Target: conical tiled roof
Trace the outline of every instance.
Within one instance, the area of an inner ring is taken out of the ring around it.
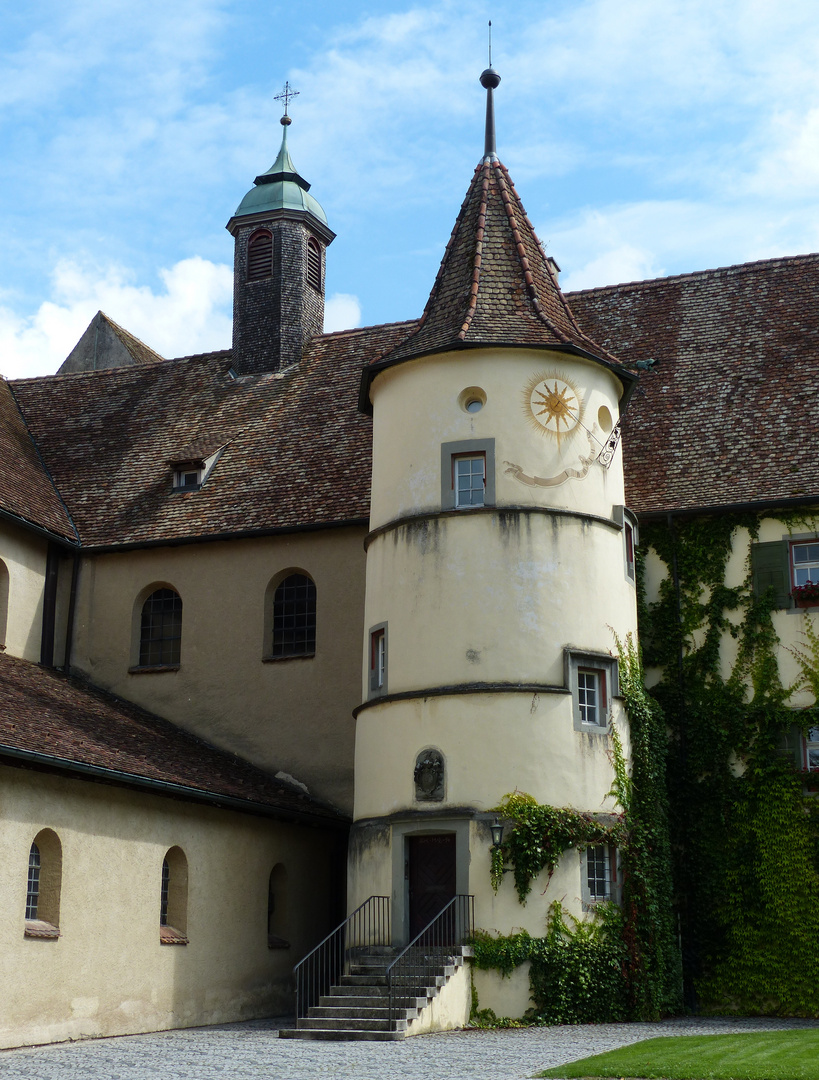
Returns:
[[[487,155],[477,168],[459,214],[418,329],[389,354],[375,363],[386,365],[428,353],[480,345],[498,345],[522,347],[549,347],[579,351],[607,364],[618,364],[615,358],[583,333],[573,316],[505,166]]]

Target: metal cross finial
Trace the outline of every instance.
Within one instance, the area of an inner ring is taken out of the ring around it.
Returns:
[[[284,115],[287,116],[288,112],[289,101],[294,97],[299,95],[299,91],[294,90],[290,86],[289,81],[286,81],[283,91],[279,94],[274,96],[274,100],[284,101]]]

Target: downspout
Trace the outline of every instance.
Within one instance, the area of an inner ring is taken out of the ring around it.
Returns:
[[[680,748],[680,774],[685,776],[687,769],[687,721],[685,703],[685,679],[684,668],[682,602],[677,553],[677,544],[672,511],[668,512],[666,517],[671,545],[671,569],[674,592],[678,633],[677,664],[679,732]],[[698,1003],[692,975],[697,965],[697,948],[696,943],[687,931],[690,924],[690,895],[686,894],[685,901],[685,920],[679,926],[680,945],[683,962],[683,987],[685,1008],[691,1012],[697,1012]]]
[[[66,637],[63,668],[66,674],[70,674],[70,666],[72,650],[77,590],[80,567],[80,556],[76,551],[73,557],[72,573],[66,631]]]

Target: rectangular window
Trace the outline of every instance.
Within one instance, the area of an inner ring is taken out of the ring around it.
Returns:
[[[633,581],[635,577],[634,533],[633,527],[627,521],[624,526],[625,554],[627,576]]]
[[[464,509],[495,505],[495,493],[494,439],[474,439],[441,444],[441,505],[444,510]]]
[[[813,727],[808,729],[805,742],[805,766],[808,771],[819,771],[819,727]]]
[[[583,899],[588,903],[597,903],[603,900],[612,900],[612,852],[602,844],[594,847],[586,849],[586,871],[585,890],[583,890]]]
[[[819,541],[812,543],[792,543],[791,548],[792,574],[792,582],[794,586],[804,585],[810,583],[819,584]]]
[[[372,629],[370,633],[369,686],[370,690],[370,697],[385,694],[387,685],[387,624],[381,624]]]
[[[611,700],[619,695],[617,659],[609,654],[598,652],[582,652],[567,646],[564,650],[564,672],[565,686],[572,694],[573,725],[575,730],[605,734],[609,726]]]
[[[578,702],[581,720],[583,724],[598,726],[605,725],[605,672],[598,670],[579,668],[577,673],[578,689]]]
[[[485,502],[486,458],[484,452],[474,455],[458,455],[453,457],[453,485],[455,493],[455,507],[483,506]]]

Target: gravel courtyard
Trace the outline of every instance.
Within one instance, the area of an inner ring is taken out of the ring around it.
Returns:
[[[341,1042],[337,1043],[278,1040],[277,1029],[289,1025],[289,1019],[269,1020],[87,1041],[52,1046],[0,1051],[0,1078],[34,1080],[208,1080],[304,1080],[315,1078],[354,1078],[358,1080],[522,1080],[543,1069],[640,1040],[661,1035],[687,1035],[819,1026],[819,1021],[795,1020],[753,1020],[683,1018],[652,1024],[645,1023],[573,1026],[496,1031],[460,1031],[413,1037],[398,1043]]]

